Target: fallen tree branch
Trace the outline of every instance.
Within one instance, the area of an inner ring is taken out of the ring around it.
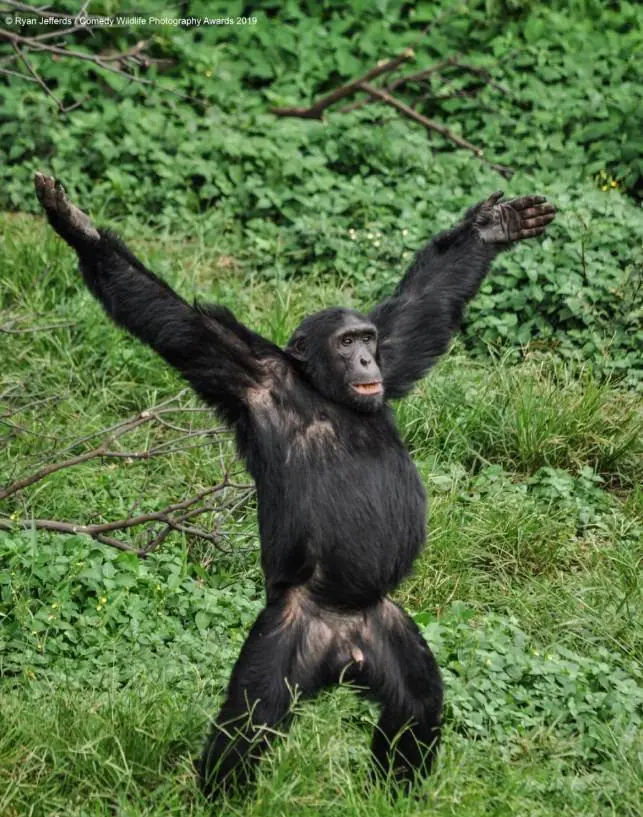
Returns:
[[[17,74],[22,78],[36,82],[55,102],[62,113],[66,113],[82,104],[85,98],[65,108],[25,57],[25,51],[50,54],[53,59],[66,58],[89,62],[98,68],[121,76],[131,82],[150,87],[159,88],[165,92],[191,103],[202,105],[202,101],[190,96],[160,85],[154,80],[147,79],[129,70],[125,70],[117,65],[125,66],[132,63],[145,67],[155,61],[141,57],[141,51],[147,43],[143,41],[124,52],[104,55],[96,55],[54,45],[45,40],[53,38],[53,32],[38,36],[28,37],[0,28],[0,41],[4,40],[11,45],[16,53],[3,59],[3,63],[19,60],[23,62],[30,75],[13,72],[6,68],[0,69],[3,73],[11,75]],[[51,14],[44,10],[30,9],[44,19],[53,18],[59,19],[58,15]],[[60,37],[73,33],[79,28],[75,26],[58,33]]]
[[[16,520],[0,518],[0,530],[12,530],[16,528],[27,530],[36,529],[72,535],[86,535],[102,543],[126,552],[131,552],[143,558],[156,551],[169,534],[175,531],[206,540],[220,547],[219,537],[215,533],[184,523],[207,512],[219,512],[225,509],[225,505],[214,506],[209,503],[196,508],[192,507],[205,498],[229,489],[242,490],[241,503],[245,502],[254,491],[254,485],[238,485],[231,482],[226,473],[221,483],[210,487],[187,499],[171,504],[159,511],[150,512],[110,522],[95,524],[84,524],[48,519],[30,519]],[[164,527],[160,533],[154,536],[148,536],[147,543],[141,548],[107,535],[107,534],[148,524],[151,522],[163,523]],[[231,512],[239,506],[239,501],[232,506]]]
[[[0,489],[0,501],[7,498],[59,471],[96,459],[148,460],[160,456],[165,456],[209,444],[210,438],[228,433],[228,430],[219,426],[201,429],[183,429],[175,425],[181,436],[170,439],[142,451],[118,451],[113,448],[114,442],[142,425],[155,421],[163,423],[163,414],[179,412],[201,412],[201,408],[172,405],[186,392],[184,390],[170,398],[129,418],[108,427],[76,439],[63,448],[47,457],[48,465],[36,465],[36,470],[25,476],[12,482]],[[51,461],[99,436],[103,437],[102,441],[89,450],[71,457],[53,462]],[[0,422],[4,423],[7,418],[21,411],[0,415]],[[196,437],[206,437],[202,442],[192,442]],[[37,401],[27,405],[33,407],[42,401]],[[206,407],[202,411],[210,411]]]
[[[130,512],[128,516],[117,520],[89,523],[51,519],[16,519],[15,515],[0,518],[0,530],[43,530],[70,535],[79,534],[86,535],[103,544],[136,554],[143,558],[158,549],[171,533],[178,532],[193,538],[200,538],[221,548],[221,538],[217,531],[207,530],[194,524],[196,518],[207,513],[234,513],[254,492],[254,485],[234,483],[222,463],[224,475],[222,481],[182,500],[174,502],[157,511]],[[72,440],[55,454],[49,455],[47,464],[5,486],[0,492],[0,500],[10,497],[58,472],[95,459],[147,460],[211,444],[211,439],[229,431],[220,427],[192,428],[172,422],[165,417],[177,413],[196,413],[211,411],[206,408],[178,405],[177,401],[186,393],[186,389],[161,402],[113,425]],[[119,450],[113,446],[116,441],[138,428],[152,422],[156,423],[164,435],[171,434],[171,438],[149,443],[150,434],[146,434],[148,447],[143,450]],[[144,528],[143,541],[139,533],[129,542],[114,537],[114,532],[127,531],[134,528]],[[42,399],[27,404],[13,413],[30,409],[47,401]],[[235,491],[230,501],[219,496],[227,490]],[[77,453],[72,450],[84,445],[90,445],[90,449]],[[71,453],[75,454],[62,459],[61,454]],[[0,422],[9,424],[8,420],[0,418]],[[96,445],[95,438],[102,438]],[[216,494],[217,502],[211,501]]]
[[[442,61],[420,71],[398,77],[385,86],[385,90],[391,93],[397,88],[410,83],[422,81],[426,79],[432,74],[438,72],[448,66],[455,64],[457,58],[453,57]],[[368,96],[367,98],[362,99],[343,107],[338,111],[341,113],[347,113],[360,108],[374,101],[374,97]]]
[[[78,456],[46,466],[31,474],[10,484],[0,491],[0,501],[12,495],[58,471],[104,456],[107,452],[107,442],[111,442],[124,434],[154,418],[143,411],[134,421],[122,424],[121,428],[113,432],[107,440],[97,447]]]
[[[420,114],[410,107],[387,92],[368,83],[361,83],[361,88],[371,95],[385,102],[395,108],[406,116],[422,125],[426,128],[434,131],[442,135],[459,146],[471,151],[480,158],[483,156],[483,150],[455,133],[445,126],[438,123]]]
[[[409,48],[404,51],[397,57],[379,62],[375,67],[362,76],[343,85],[326,95],[322,97],[307,108],[299,107],[271,108],[271,112],[278,116],[285,117],[289,116],[302,118],[321,119],[325,110],[336,101],[352,94],[364,83],[396,68],[403,62],[415,56],[413,50]]]
[[[510,177],[513,172],[511,168],[499,164],[495,164],[485,159],[483,150],[439,123],[424,116],[400,100],[385,91],[367,83],[362,83],[360,87],[364,90],[395,108],[409,118],[421,124],[426,128],[437,132],[457,145],[470,151],[495,170],[506,177]]]

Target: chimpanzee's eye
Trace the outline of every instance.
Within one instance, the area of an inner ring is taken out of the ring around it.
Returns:
[[[341,341],[342,345],[345,346],[350,346],[353,342],[353,341],[352,337],[348,336],[344,336]]]

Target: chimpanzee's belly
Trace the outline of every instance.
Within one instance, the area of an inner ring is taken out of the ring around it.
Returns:
[[[261,491],[259,512],[263,551],[263,564],[268,585],[278,583],[288,586],[290,575],[293,585],[305,580],[316,597],[344,607],[361,607],[374,603],[395,588],[410,571],[425,538],[426,500],[424,489],[416,470],[405,449],[400,446],[383,450],[323,459],[305,468],[303,463],[290,461],[282,474],[274,473],[280,490]]]

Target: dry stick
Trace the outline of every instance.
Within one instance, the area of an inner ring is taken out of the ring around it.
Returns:
[[[147,555],[144,549],[132,547],[118,540],[99,533],[94,533],[90,530],[91,526],[84,526],[73,523],[41,519],[31,519],[12,521],[0,519],[0,530],[5,530],[10,531],[17,527],[26,530],[36,529],[68,534],[85,534],[90,536],[96,540],[123,551],[132,552],[143,558]]]
[[[44,91],[55,103],[61,113],[67,112],[67,110],[63,104],[48,87],[44,81],[36,71],[26,57],[20,50],[14,40],[11,44],[18,58],[20,59],[34,79]]]
[[[445,126],[438,123],[420,114],[403,102],[394,97],[384,90],[371,85],[367,83],[361,83],[361,88],[371,95],[385,102],[395,108],[406,116],[422,125],[426,128],[437,132],[449,139],[459,146],[467,149],[471,151],[480,158],[483,156],[483,150],[459,136]]]
[[[0,74],[11,76],[30,82],[37,83],[35,79],[22,73],[14,71],[4,68],[0,67]]]
[[[108,450],[107,444],[141,425],[154,419],[154,415],[147,412],[143,412],[133,420],[123,423],[116,429],[97,447],[85,453],[69,459],[46,466],[24,478],[13,482],[0,491],[0,501],[62,469],[69,468],[82,463],[105,455]]]
[[[422,125],[427,129],[437,132],[457,145],[471,151],[480,159],[505,176],[509,176],[514,172],[508,167],[490,162],[485,159],[483,150],[455,133],[445,126],[420,114],[412,108],[383,90],[366,83],[361,83],[361,87],[371,95],[385,102],[398,110],[406,116]]]
[[[14,44],[21,44],[30,49],[64,57],[78,59],[90,62],[98,67],[119,75],[129,80],[140,84],[162,89],[162,90],[179,98],[202,105],[202,101],[190,96],[159,85],[155,82],[127,72],[106,63],[105,58],[68,49],[59,48],[31,38],[26,38],[4,29],[0,29],[0,40],[4,39]],[[75,103],[76,107],[83,103]],[[110,61],[117,58],[110,57]]]
[[[2,4],[18,11],[22,11],[36,14],[45,19],[65,19],[69,18],[70,14],[63,14],[49,11],[45,9],[35,7],[11,0],[2,0]]]
[[[170,515],[178,511],[186,510],[208,496],[230,487],[241,489],[253,488],[245,485],[233,486],[229,481],[226,474],[222,482],[210,487],[183,501],[171,504],[160,511],[147,513],[107,523],[85,525],[76,523],[44,519],[29,519],[14,521],[0,518],[0,530],[12,530],[16,526],[24,530],[36,529],[68,534],[76,534],[87,535],[100,542],[124,551],[132,552],[143,558],[158,548],[173,530],[181,531],[184,522],[201,514],[217,510],[210,505],[206,505],[201,508],[195,508],[175,519]],[[124,530],[145,524],[151,522],[162,522],[166,527],[142,548],[136,548],[121,541],[105,535],[118,530]],[[182,531],[189,535],[198,535],[210,541],[216,541],[214,534],[189,525]],[[245,501],[250,493],[247,489],[243,497]]]
[[[391,92],[402,85],[413,82],[422,81],[432,74],[441,70],[447,66],[455,64],[456,58],[452,57],[435,64],[427,68],[409,75],[402,76],[392,81],[386,86],[385,90]],[[346,113],[363,107],[373,101],[372,96],[365,99],[359,100],[343,107],[339,109],[339,113]]]
[[[64,447],[49,455],[49,459],[60,456],[81,444],[99,436],[105,437],[115,438],[112,433],[131,423],[140,417],[148,419],[156,419],[158,415],[175,411],[188,412],[196,411],[201,412],[211,411],[207,408],[177,407],[167,408],[171,403],[178,400],[187,393],[188,389],[184,389],[155,406],[144,410],[138,414],[109,426],[73,440]],[[4,416],[10,416],[26,409],[22,408]],[[26,408],[32,407],[35,403],[27,406]],[[45,398],[49,400],[59,398]],[[118,437],[123,436],[118,433]]]
[[[394,58],[380,62],[380,63],[364,75],[341,86],[315,102],[309,108],[298,107],[272,108],[271,112],[278,116],[287,116],[316,119],[321,119],[325,109],[338,100],[352,94],[364,83],[396,68],[403,62],[414,57],[413,49],[407,48],[401,54]]]
[[[10,411],[0,414],[0,418],[7,418],[35,408],[37,406],[54,401],[54,402],[58,402],[63,399],[65,395],[54,395],[36,400]],[[10,390],[0,395],[0,399],[5,399],[10,394]]]

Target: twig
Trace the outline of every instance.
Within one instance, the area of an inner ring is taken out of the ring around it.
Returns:
[[[15,45],[22,45],[28,49],[61,57],[76,59],[89,62],[101,69],[117,74],[132,82],[156,88],[160,87],[166,92],[184,100],[197,104],[202,104],[201,100],[161,86],[155,81],[144,78],[111,65],[109,63],[117,60],[118,56],[103,57],[65,48],[61,48],[44,42],[35,38],[30,38],[19,35],[5,29],[0,29],[0,40],[5,40]],[[74,103],[75,107],[83,103]],[[72,108],[67,108],[64,112],[68,112]]]
[[[160,444],[149,452],[118,452],[111,449],[112,442],[143,424],[156,420],[160,412],[177,410],[177,407],[168,408],[168,404],[176,400],[182,393],[175,395],[151,409],[147,409],[132,417],[103,430],[76,440],[53,456],[59,456],[80,444],[99,435],[103,436],[102,442],[90,450],[79,455],[44,466],[27,476],[11,483],[0,490],[0,501],[59,471],[94,459],[108,457],[115,458],[148,459],[154,456],[173,453],[177,450],[184,450],[191,446],[177,446],[177,439]],[[219,429],[204,429],[203,431],[197,430],[187,435],[191,438],[200,434],[208,436],[218,433]],[[8,418],[11,414],[3,415],[3,419]]]
[[[472,152],[480,159],[505,176],[513,174],[511,168],[489,162],[485,159],[483,150],[455,133],[445,126],[426,117],[385,91],[367,83],[361,83],[362,89],[397,109],[406,116],[422,125],[427,129],[437,132],[457,145]]]
[[[420,114],[400,100],[394,97],[386,91],[366,83],[361,83],[361,88],[371,95],[385,102],[395,108],[406,116],[422,125],[426,128],[437,132],[452,141],[457,145],[471,151],[480,158],[483,156],[483,150],[459,136],[445,126]]]
[[[413,49],[408,48],[395,58],[383,61],[361,77],[353,80],[337,88],[328,94],[322,97],[307,108],[297,107],[275,108],[271,109],[273,114],[284,117],[288,116],[304,118],[321,119],[325,110],[336,101],[352,94],[364,83],[396,68],[403,62],[414,57]]]
[[[33,67],[27,58],[20,50],[16,42],[14,40],[11,44],[18,58],[20,59],[34,79],[49,97],[54,101],[61,112],[66,112],[63,103],[56,97]]]
[[[64,398],[64,396],[58,395],[54,395],[36,400],[26,404],[14,410],[1,414],[0,418],[7,418],[50,402],[58,402]],[[7,397],[8,392],[3,394],[1,400]]]
[[[37,82],[35,79],[22,73],[14,71],[4,68],[0,67],[0,74],[4,74],[6,75],[15,77],[26,81],[33,82]]]
[[[17,527],[24,530],[38,529],[67,534],[85,534],[102,543],[127,552],[132,552],[144,559],[147,555],[146,550],[139,548],[135,548],[114,538],[106,536],[100,533],[91,533],[91,526],[85,526],[67,522],[43,519],[29,519],[14,521],[0,519],[0,530],[10,531]]]
[[[407,75],[401,76],[393,80],[385,88],[390,94],[396,89],[404,85],[422,81],[426,79],[432,74],[438,72],[448,66],[455,64],[457,58],[453,57],[437,63],[423,70]],[[374,99],[370,97],[354,103],[341,109],[340,113],[346,113],[364,106]]]
[[[224,506],[216,508],[209,504],[196,508],[192,507],[206,497],[230,488],[243,489],[242,502],[248,498],[251,486],[232,486],[226,473],[221,483],[210,487],[187,499],[171,504],[159,511],[145,513],[111,522],[95,524],[83,524],[47,519],[26,519],[14,521],[9,519],[0,519],[0,530],[11,530],[16,527],[26,530],[34,529],[74,535],[86,535],[100,542],[127,552],[133,552],[143,559],[157,549],[174,530],[192,536],[197,536],[220,545],[218,538],[215,534],[185,523],[187,521],[205,513],[221,510]],[[136,547],[107,535],[116,531],[120,531],[144,525],[151,522],[161,522],[164,526],[163,530],[154,537],[150,537],[144,547]],[[189,511],[175,517],[178,511]],[[240,503],[235,503],[234,508]]]
[[[58,457],[70,451],[80,445],[99,436],[106,437],[123,426],[131,423],[138,417],[144,415],[149,416],[151,420],[168,411],[174,411],[189,412],[193,411],[208,412],[211,410],[207,408],[180,407],[179,406],[168,408],[171,403],[177,401],[187,393],[188,389],[183,389],[178,393],[163,401],[150,409],[146,409],[138,415],[120,421],[110,426],[90,433],[81,437],[74,439],[63,448],[47,456],[47,460]],[[10,416],[26,409],[22,408],[16,411],[3,416]],[[32,408],[36,403],[27,405]],[[58,399],[56,398],[46,398],[49,399]],[[150,416],[153,412],[154,417]]]
[[[491,79],[491,75],[489,69],[483,67],[479,67],[468,63],[462,63],[458,58],[457,65],[463,69],[479,76],[489,85],[499,91],[504,95],[511,96],[511,92],[504,86]]]
[[[46,9],[36,7],[11,0],[2,0],[2,4],[18,11],[22,11],[32,13],[37,15],[44,19],[66,19],[71,15],[52,12]]]

